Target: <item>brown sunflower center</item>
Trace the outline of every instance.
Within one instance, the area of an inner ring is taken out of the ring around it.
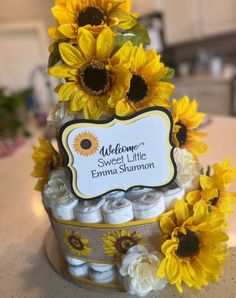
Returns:
[[[186,143],[187,139],[187,129],[185,125],[181,122],[180,121],[176,123],[179,127],[180,125],[180,128],[177,134],[176,135],[178,141],[180,145],[184,145]]]
[[[136,240],[132,237],[127,236],[123,236],[118,239],[117,240],[115,244],[116,250],[122,254],[126,254],[129,249],[130,248],[138,244]]]
[[[105,15],[103,10],[99,7],[95,6],[91,6],[84,8],[79,14],[78,20],[78,24],[80,27],[88,25],[97,26],[101,25],[105,19]]]
[[[94,60],[89,63],[85,65],[82,69],[80,73],[79,78],[81,85],[84,89],[86,91],[91,95],[96,96],[104,95],[108,91],[110,87],[112,82],[111,74],[107,69],[106,71],[104,63],[98,60]]]
[[[189,230],[188,229],[186,235],[182,233],[179,232],[177,236],[179,240],[179,244],[178,248],[176,252],[177,256],[181,258],[185,258],[190,257],[190,258],[194,256],[199,252],[200,246],[200,242],[198,237],[197,234]]]
[[[216,205],[217,207],[218,200],[219,202],[220,194],[218,194],[218,196],[212,199],[211,200],[211,205],[215,207]]]
[[[71,243],[71,246],[77,250],[82,250],[84,249],[84,245],[80,239],[72,235],[68,238],[70,245]]]
[[[92,142],[90,140],[86,139],[82,140],[80,144],[83,149],[86,150],[90,149],[92,146]]]
[[[148,86],[144,79],[138,74],[133,74],[130,84],[130,88],[126,96],[128,100],[134,103],[137,103],[141,101],[147,96],[148,92]]]

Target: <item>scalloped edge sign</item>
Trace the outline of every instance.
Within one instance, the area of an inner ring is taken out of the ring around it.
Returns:
[[[110,119],[102,121],[86,120],[77,120],[69,122],[61,128],[59,139],[63,150],[66,164],[70,171],[72,189],[75,195],[83,199],[93,199],[101,196],[113,191],[120,190],[126,191],[137,186],[156,188],[166,186],[175,180],[176,174],[176,167],[173,156],[174,147],[172,143],[172,117],[169,111],[163,108],[154,107],[146,109],[131,116],[125,117],[121,117],[115,116]]]

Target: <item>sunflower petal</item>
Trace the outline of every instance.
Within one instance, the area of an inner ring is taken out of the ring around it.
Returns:
[[[118,102],[116,106],[116,114],[119,116],[126,116],[135,112],[135,109],[125,100],[122,100],[118,101]]]
[[[193,216],[193,224],[197,224],[196,225],[200,224],[203,220],[208,214],[208,207],[206,203],[202,200],[198,202],[194,205],[193,210],[194,211]]]
[[[60,55],[61,55],[63,61],[70,66],[78,68],[78,67],[82,66],[85,62],[85,61],[78,49],[77,49],[73,46],[67,43],[61,43],[59,46]]]
[[[76,24],[70,24],[66,23],[68,24],[64,24],[58,27],[58,31],[65,36],[71,39],[76,39],[77,35],[77,29],[75,25]]]
[[[59,91],[59,99],[62,101],[69,101],[71,98],[72,93],[77,89],[76,83],[72,82],[70,83],[66,83],[63,85],[61,87]]]
[[[189,213],[187,205],[184,201],[185,200],[181,200],[176,203],[175,208],[174,208],[177,221],[177,225],[180,226],[184,223],[184,221],[188,219],[189,217]]]
[[[102,60],[105,61],[109,58],[113,50],[114,44],[114,34],[112,30],[108,28],[106,28],[100,33],[97,39],[97,46],[96,44],[97,50],[97,57]]]
[[[67,78],[71,77],[72,73],[75,76],[78,71],[78,70],[65,64],[60,64],[62,65],[57,65],[52,67],[48,69],[48,74],[57,78]]]
[[[93,35],[88,30],[81,28],[80,28],[78,32],[78,44],[81,51],[86,59],[91,59],[96,56],[96,41]]]
[[[163,232],[169,234],[171,234],[175,228],[176,226],[173,221],[169,216],[163,216],[160,221],[160,226]]]

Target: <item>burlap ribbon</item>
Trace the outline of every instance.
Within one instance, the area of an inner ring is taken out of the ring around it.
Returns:
[[[118,225],[96,224],[82,224],[78,222],[65,222],[54,219],[50,217],[60,248],[64,255],[84,260],[88,262],[107,263],[118,263],[117,254],[115,253],[126,254],[123,245],[128,243],[135,244],[136,241],[139,244],[143,244],[147,247],[149,251],[160,251],[161,242],[160,235],[161,233],[159,223],[159,218],[148,220],[142,220]],[[109,249],[110,255],[106,251],[105,247]],[[111,254],[113,250],[114,255]]]

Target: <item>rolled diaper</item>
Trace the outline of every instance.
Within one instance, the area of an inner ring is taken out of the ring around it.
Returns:
[[[154,189],[152,188],[136,187],[132,189],[127,192],[126,193],[125,197],[130,200],[137,199],[135,198],[139,198],[143,195],[152,191],[154,191]]]
[[[141,197],[133,200],[133,207],[135,219],[139,220],[140,219],[147,219],[156,217],[160,215],[165,212],[165,207],[164,196],[159,192],[150,192],[145,194]]]
[[[67,199],[69,200],[65,200],[63,203],[57,204],[51,206],[52,213],[55,218],[65,220],[74,220],[75,218],[73,209],[77,206],[79,200],[75,199]]]
[[[69,273],[73,276],[80,277],[84,277],[88,276],[88,272],[89,268],[88,264],[84,264],[79,266],[73,266],[69,264],[68,265],[68,269]]]
[[[103,197],[105,200],[114,199],[124,198],[125,196],[125,192],[123,191],[115,191],[111,192],[103,196]]]
[[[77,221],[85,223],[101,223],[103,222],[103,218],[101,209],[105,201],[104,197],[103,199],[99,200],[94,200],[90,201],[80,202],[76,208],[74,210],[75,217]]]
[[[115,265],[109,264],[101,264],[95,263],[91,263],[90,262],[89,267],[95,271],[99,272],[103,272],[108,271],[115,268]]]
[[[93,269],[89,269],[89,278],[94,281],[98,283],[113,283],[117,282],[117,275],[116,268],[113,268],[113,269],[103,272],[94,271]]]
[[[128,200],[124,198],[120,198],[122,199],[113,200],[105,202],[102,208],[103,217],[106,224],[119,224],[128,222],[133,220],[134,218],[132,203]]]
[[[79,259],[78,259],[67,256],[66,257],[66,262],[70,265],[74,266],[78,266],[82,265],[86,263],[87,262]]]
[[[163,191],[163,193],[165,205],[165,207],[167,211],[173,208],[176,202],[179,200],[183,199],[185,195],[185,189],[182,187],[177,187],[173,189],[164,188]]]

